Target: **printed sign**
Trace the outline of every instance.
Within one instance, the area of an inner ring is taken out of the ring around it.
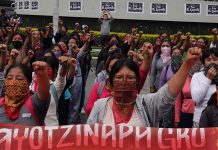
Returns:
[[[21,10],[23,9],[23,1],[18,1],[18,9]]]
[[[24,1],[24,10],[29,10],[30,8],[30,1]]]
[[[143,11],[144,7],[144,3],[136,2],[128,2],[127,5],[127,12],[130,13],[143,13],[144,9]]]
[[[31,10],[39,10],[39,2],[37,0],[33,0],[31,3]]]
[[[201,14],[201,4],[200,3],[198,4],[187,4],[186,2],[185,7],[185,14],[188,15],[196,15]]]
[[[151,12],[149,13],[154,14],[167,14],[167,3],[151,3],[151,7],[150,5],[151,9],[150,7]]]
[[[80,1],[70,1],[69,7],[69,11],[72,12],[81,12],[82,10],[82,2]]]
[[[218,5],[207,5],[207,16],[218,16]]]
[[[107,10],[105,11],[115,12],[116,3],[112,1],[108,2],[101,2],[100,9],[101,12],[105,10]]]

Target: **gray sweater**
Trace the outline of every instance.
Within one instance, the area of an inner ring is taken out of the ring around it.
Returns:
[[[101,35],[109,35],[110,31],[110,27],[111,23],[113,20],[112,16],[109,20],[105,20],[99,19],[99,22],[101,26],[101,31],[100,29]]]
[[[137,111],[142,122],[145,128],[146,127],[159,127],[159,123],[162,116],[166,114],[170,109],[172,107],[168,107],[174,104],[176,97],[172,97],[168,88],[168,84],[166,84],[155,93],[138,95],[135,105],[136,105]],[[109,102],[109,98],[102,98],[95,102],[94,106],[88,118],[87,123],[89,124],[93,124],[101,122],[105,116],[107,103]]]

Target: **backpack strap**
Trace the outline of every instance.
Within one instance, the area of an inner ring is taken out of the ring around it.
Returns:
[[[97,92],[98,98],[100,98],[102,94],[104,87],[106,83],[106,81],[101,81],[99,84]]]
[[[33,118],[34,118],[37,123],[37,124],[41,126],[45,124],[41,122],[35,113],[35,112],[32,101],[32,96],[30,96],[25,102],[26,107],[31,114]]]

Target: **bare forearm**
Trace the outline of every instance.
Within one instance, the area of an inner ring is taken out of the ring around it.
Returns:
[[[66,65],[62,66],[61,67],[59,73],[59,74],[61,77],[65,77],[67,73],[67,65],[65,66]]]
[[[186,80],[189,73],[189,71],[191,67],[191,65],[185,62],[181,65],[181,66],[177,73],[169,80],[168,84],[170,92],[172,95],[173,96],[177,96],[181,90]]]
[[[37,82],[38,80],[38,96],[39,100],[48,100],[50,96],[49,89],[50,89],[50,85],[48,76],[39,76],[38,74],[37,78],[38,78]]]
[[[88,41],[84,43],[84,44],[80,50],[83,51],[87,51],[89,46],[89,42]]]
[[[1,52],[0,56],[1,54],[0,59],[0,72],[4,71],[4,70],[6,63],[6,52]]]
[[[69,70],[67,76],[67,80],[73,80],[75,72],[75,68],[71,66],[70,65]]]
[[[145,60],[143,61],[142,68],[144,72],[149,72],[151,65],[152,61],[152,57],[145,57]]]

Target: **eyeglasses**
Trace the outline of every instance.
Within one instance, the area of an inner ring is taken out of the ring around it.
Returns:
[[[136,77],[134,76],[127,76],[125,77],[121,75],[115,75],[114,78],[115,81],[124,81],[124,80],[128,82],[131,82],[136,81]]]

